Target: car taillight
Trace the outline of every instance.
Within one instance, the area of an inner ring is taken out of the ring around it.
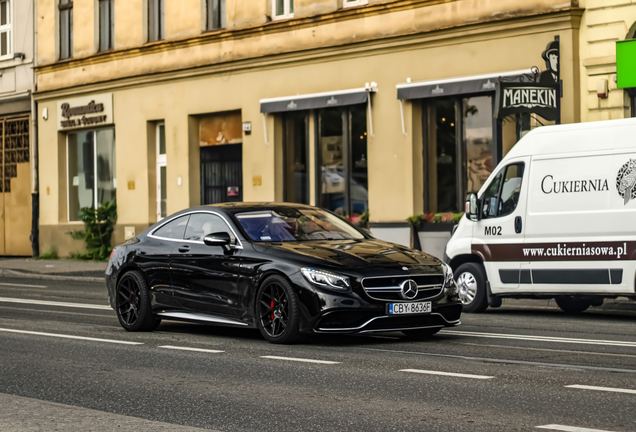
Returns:
[[[111,252],[109,259],[109,261],[113,259],[112,258],[114,254],[116,249],[114,247],[113,250]]]

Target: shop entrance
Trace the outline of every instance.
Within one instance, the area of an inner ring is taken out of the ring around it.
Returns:
[[[29,134],[29,117],[13,118],[0,119],[0,162],[2,166],[0,184],[0,192],[2,196],[0,203],[0,255],[32,255],[30,238],[32,217],[31,210],[30,157]]]
[[[232,111],[200,116],[199,121],[200,173],[201,205],[228,202],[239,202],[243,200],[242,176],[242,119],[240,111]]]
[[[432,99],[427,102],[425,113],[425,126],[428,150],[424,152],[426,169],[425,182],[425,195],[426,211],[431,213],[446,212],[463,212],[465,197],[470,193],[476,193],[488,178],[499,160],[499,154],[496,137],[497,122],[493,117],[493,98],[489,95],[483,96],[443,98]]]
[[[201,171],[201,204],[203,205],[227,202],[239,202],[243,200],[242,187],[242,144],[228,144],[224,145],[220,145],[201,147],[200,151]]]

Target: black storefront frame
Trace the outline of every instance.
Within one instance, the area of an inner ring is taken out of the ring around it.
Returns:
[[[455,105],[455,120],[456,152],[457,156],[456,169],[456,181],[460,188],[457,194],[457,207],[459,212],[463,212],[466,192],[466,182],[467,162],[466,147],[464,144],[464,121],[462,109],[462,100],[474,97],[487,96],[491,96],[491,112],[494,113],[495,109],[496,99],[494,90],[486,92],[481,92],[461,94],[456,94],[448,96],[432,97],[420,99],[422,116],[421,120],[422,128],[423,185],[423,198],[424,212],[429,214],[430,210],[429,177],[430,172],[429,167],[429,158],[428,153],[430,144],[429,139],[431,126],[429,122],[430,117],[429,112],[431,108],[431,102],[441,99],[453,100]],[[502,124],[502,120],[493,117],[492,121],[493,139],[495,144],[496,160],[492,162],[495,168],[502,159],[503,155]]]
[[[283,131],[283,150],[283,200],[286,202],[296,202],[289,199],[288,192],[288,171],[286,168],[288,154],[288,150],[287,146],[289,137],[287,131],[287,122],[291,115],[301,113],[304,115],[305,127],[305,145],[306,167],[306,182],[305,191],[307,198],[307,202],[302,204],[310,204],[311,200],[310,192],[311,188],[310,175],[310,153],[311,149],[310,142],[310,118],[313,114],[313,110],[302,110],[304,111],[286,113],[282,115]]]

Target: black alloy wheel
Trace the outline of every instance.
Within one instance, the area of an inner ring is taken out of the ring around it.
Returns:
[[[145,280],[142,274],[137,271],[131,271],[124,274],[118,282],[116,290],[116,310],[119,321],[123,328],[128,331],[152,331],[160,324],[161,320],[153,315],[152,312],[149,291]]]
[[[297,297],[290,284],[286,279],[281,276],[275,275],[267,278],[261,286],[257,294],[257,302],[256,306],[258,327],[265,339],[273,343],[288,344],[296,342],[301,338],[299,331],[300,315]]]

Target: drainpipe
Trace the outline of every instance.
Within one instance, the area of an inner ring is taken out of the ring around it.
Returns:
[[[32,129],[30,134],[32,138],[31,144],[31,173],[32,195],[32,224],[30,240],[31,240],[33,257],[40,256],[39,245],[39,161],[38,114],[38,105],[34,98],[34,93],[37,89],[35,70],[33,70],[33,78],[31,96]],[[33,39],[33,51],[32,68],[35,68],[37,60],[37,39],[38,35],[37,26],[37,0],[32,0],[33,6],[33,26],[34,30]]]

